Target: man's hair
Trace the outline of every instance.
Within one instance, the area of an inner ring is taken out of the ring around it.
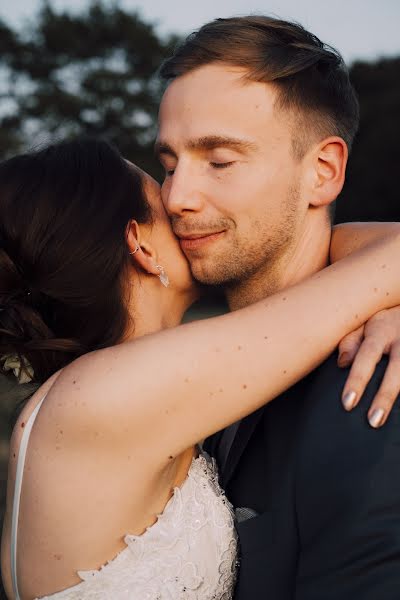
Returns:
[[[340,136],[350,149],[358,127],[359,107],[355,92],[350,82],[347,68],[340,54],[333,48],[323,43],[314,35],[298,24],[265,16],[247,16],[213,20],[188,36],[169,59],[165,61],[160,70],[160,74],[163,79],[170,81],[207,64],[218,63],[245,68],[247,80],[274,84],[278,92],[276,108],[292,111],[296,125],[293,137],[293,154],[300,160],[312,141],[332,135]]]

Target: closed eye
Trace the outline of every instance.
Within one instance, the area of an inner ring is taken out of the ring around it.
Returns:
[[[231,161],[229,162],[218,163],[216,162],[210,162],[210,164],[213,168],[218,169],[222,169],[227,168],[235,163],[237,161]]]

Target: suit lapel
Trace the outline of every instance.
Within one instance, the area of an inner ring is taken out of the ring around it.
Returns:
[[[264,411],[264,407],[262,407],[241,421],[239,428],[234,439],[226,461],[226,464],[220,476],[221,484],[223,488],[226,488],[252,435],[256,427],[259,422]]]

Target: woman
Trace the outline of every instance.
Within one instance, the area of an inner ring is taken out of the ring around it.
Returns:
[[[199,441],[270,401],[331,353],[342,337],[382,309],[400,304],[400,235],[393,235],[319,273],[305,282],[243,310],[224,316],[175,328],[198,293],[160,201],[158,185],[102,142],[84,141],[59,144],[37,153],[13,158],[0,165],[0,355],[18,354],[23,365],[16,375],[30,372],[41,385],[28,401],[19,416],[11,439],[7,506],[2,542],[2,573],[9,598],[191,598],[232,598],[237,548],[231,509],[218,485],[214,465],[196,448]]]

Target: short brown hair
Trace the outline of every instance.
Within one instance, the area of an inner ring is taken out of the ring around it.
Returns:
[[[188,36],[169,59],[165,61],[160,70],[160,74],[163,79],[170,81],[204,65],[217,62],[245,68],[247,72],[247,78],[252,81],[274,83],[279,93],[276,104],[279,109],[291,109],[296,119],[296,133],[293,137],[293,152],[299,159],[303,156],[312,138],[337,135],[344,139],[350,151],[359,123],[359,107],[355,92],[350,82],[348,71],[341,55],[333,48],[323,43],[314,35],[298,24],[265,16],[248,16],[214,20]]]

